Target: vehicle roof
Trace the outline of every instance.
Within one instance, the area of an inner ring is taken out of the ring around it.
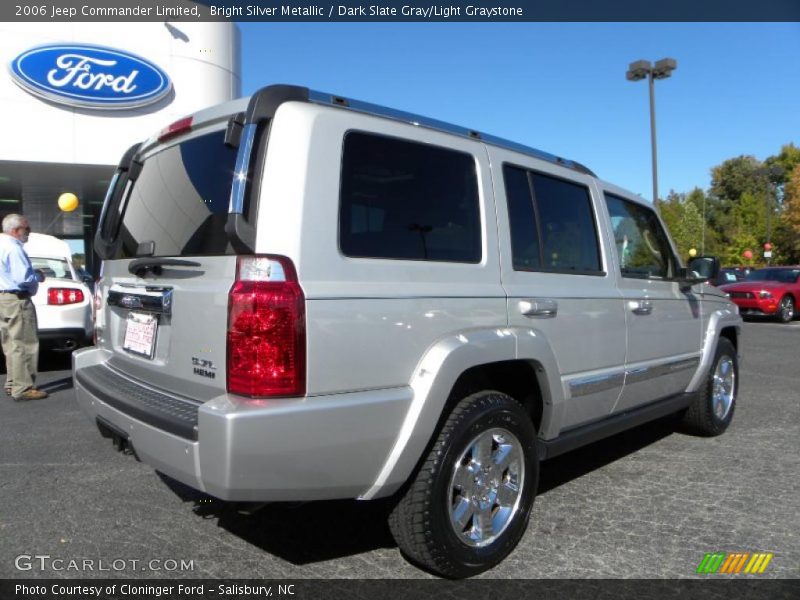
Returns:
[[[307,91],[309,103],[376,116],[472,139],[485,144],[510,150],[549,162],[595,178],[604,189],[645,205],[650,205],[649,201],[623,188],[599,179],[595,173],[577,161],[563,158],[523,144],[450,123],[380,105],[365,102],[323,92],[290,86],[284,86]],[[192,115],[195,124],[207,125],[227,119],[232,115],[247,111],[252,99],[266,90],[280,86],[268,86],[250,96],[244,97],[213,106],[199,111]],[[158,133],[142,144],[142,152],[158,143]],[[288,101],[298,101],[296,98]]]

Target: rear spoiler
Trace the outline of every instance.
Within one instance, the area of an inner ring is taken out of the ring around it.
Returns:
[[[225,228],[226,234],[237,253],[255,254],[256,230],[253,222],[257,214],[257,203],[262,176],[263,160],[254,160],[254,157],[262,157],[266,147],[268,126],[281,104],[291,101],[309,102],[310,93],[308,88],[288,85],[271,85],[261,89],[251,96],[246,112],[235,115],[230,119],[226,133],[226,142],[233,147],[238,147],[234,179],[231,191],[229,213]]]

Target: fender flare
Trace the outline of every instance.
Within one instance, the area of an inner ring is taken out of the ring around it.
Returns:
[[[492,328],[466,331],[440,339],[429,348],[414,370],[410,383],[413,397],[393,446],[389,452],[375,481],[358,498],[365,500],[390,495],[408,480],[433,436],[451,391],[459,377],[468,369],[486,364],[528,358],[535,361],[545,404],[543,422],[551,423],[552,418],[547,407],[564,398],[555,358],[542,333],[520,328]],[[523,356],[519,352],[520,347],[524,349]]]
[[[709,322],[707,327],[703,344],[701,360],[697,370],[686,388],[687,393],[697,392],[706,380],[707,376],[715,355],[717,343],[721,335],[722,330],[729,327],[734,327],[737,332],[737,340],[741,335],[741,318],[735,309],[721,308],[713,312],[709,317]],[[742,362],[741,345],[737,344],[738,363]]]

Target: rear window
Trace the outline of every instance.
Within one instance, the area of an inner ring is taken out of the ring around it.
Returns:
[[[47,278],[72,279],[72,274],[66,260],[51,258],[43,258],[31,256],[30,259],[34,270],[39,270]]]
[[[237,151],[224,144],[224,131],[218,131],[194,138],[164,149],[146,160],[127,200],[122,208],[123,215],[119,233],[121,241],[120,253],[122,258],[136,256],[140,245],[154,243],[154,256],[217,255],[234,253],[224,229],[229,209],[230,196]]]
[[[343,255],[354,257],[476,263],[481,261],[481,237],[479,203],[475,160],[470,154],[431,145],[358,132],[350,132],[345,137],[342,170],[340,216],[340,244]]]

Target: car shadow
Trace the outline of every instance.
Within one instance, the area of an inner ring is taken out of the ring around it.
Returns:
[[[540,477],[537,495],[542,495],[551,490],[645,448],[672,434],[682,432],[677,415],[670,415],[609,437],[541,463]]]
[[[70,352],[58,352],[46,350],[40,350],[37,368],[39,372],[44,372],[70,370],[72,357]],[[0,374],[6,374],[5,355],[0,350]]]
[[[185,485],[159,472],[162,481],[183,501],[192,503],[192,509],[199,518],[216,519],[219,526],[249,543],[296,566],[346,557],[382,548],[397,547],[386,522],[395,500],[391,498],[367,502],[352,500],[323,501],[302,503],[272,503],[261,506],[232,503],[219,500]],[[660,419],[542,463],[538,493],[542,495],[560,486],[644,448],[678,431],[675,416]]]
[[[60,352],[49,350],[40,350],[38,368],[40,372],[70,370],[72,366],[71,362],[72,360],[71,352]]]
[[[195,514],[204,519],[216,519],[219,526],[249,543],[292,564],[301,565],[350,556],[382,548],[392,548],[396,546],[388,527],[387,518],[391,509],[391,499],[362,502],[354,500],[342,500],[296,503],[270,503],[263,506],[225,502],[204,494],[170,478],[162,473],[157,473],[166,485],[183,500],[192,503]]]
[[[51,381],[38,385],[39,389],[43,390],[51,394],[64,390],[73,388],[73,381],[71,376]]]

